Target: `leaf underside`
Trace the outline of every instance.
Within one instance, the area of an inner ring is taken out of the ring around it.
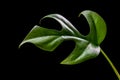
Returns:
[[[29,42],[32,43],[39,48],[48,51],[54,51],[63,41],[68,40],[73,40],[75,43],[75,47],[74,49],[68,57],[61,62],[61,64],[64,64],[71,65],[80,63],[93,58],[97,56],[100,52],[100,46],[99,46],[104,39],[106,35],[106,26],[105,22],[102,17],[95,12],[94,11],[86,10],[84,11],[82,11],[79,16],[82,15],[85,17],[90,27],[90,31],[88,35],[85,36],[80,33],[68,20],[61,15],[59,14],[51,14],[46,16],[41,19],[41,21],[46,18],[51,18],[57,21],[61,24],[62,28],[59,32],[59,30],[52,29],[48,29],[40,26],[35,25],[32,30],[28,33],[24,40],[23,40],[19,46],[20,47],[25,43]]]

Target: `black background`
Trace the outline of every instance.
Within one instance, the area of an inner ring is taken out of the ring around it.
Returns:
[[[32,1],[25,2],[23,1],[16,1],[5,4],[3,9],[3,13],[2,18],[3,16],[5,22],[3,27],[6,29],[3,29],[4,33],[5,45],[4,43],[5,50],[1,53],[5,55],[4,56],[2,60],[3,64],[3,69],[2,67],[4,78],[13,78],[17,79],[22,78],[33,78],[33,79],[37,78],[41,80],[49,79],[58,80],[56,79],[66,80],[70,79],[79,80],[89,80],[87,79],[96,80],[116,80],[117,78],[115,74],[112,70],[108,63],[105,59],[101,53],[97,58],[85,62],[80,64],[70,66],[64,65],[60,65],[59,63],[71,52],[75,45],[73,41],[64,42],[53,52],[49,52],[43,51],[31,44],[26,44],[19,49],[18,50],[18,46],[24,38],[34,25],[39,25],[39,20],[44,16],[49,14],[56,13],[60,14],[67,18],[72,24],[84,34],[88,33],[89,29],[87,25],[84,24],[87,22],[80,23],[80,22],[77,16],[81,11],[86,10],[92,10],[96,12],[102,16],[106,22],[107,26],[107,35],[105,39],[102,43],[101,46],[102,48],[110,58],[120,73],[120,68],[119,51],[119,41],[118,36],[119,38],[119,12],[118,14],[119,8],[119,3],[114,0],[104,1],[92,0],[94,1],[88,0],[82,0],[78,1],[72,0],[63,0],[65,1],[59,0],[54,1],[52,0],[42,0],[38,2]],[[53,23],[48,23],[47,27],[55,28],[60,25],[59,24],[55,24],[53,20]],[[85,28],[81,26],[81,25],[85,26]]]

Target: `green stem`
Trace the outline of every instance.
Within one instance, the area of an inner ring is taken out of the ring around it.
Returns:
[[[103,50],[101,48],[101,52],[106,59],[109,63],[115,73],[119,80],[120,80],[120,75],[115,67],[112,62]]]

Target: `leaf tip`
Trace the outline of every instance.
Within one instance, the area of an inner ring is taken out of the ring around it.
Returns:
[[[18,49],[20,49],[23,44],[24,43],[20,43],[18,46]]]
[[[74,65],[76,63],[73,61],[71,61],[67,59],[66,59],[61,62],[60,63],[60,64],[65,65]]]
[[[22,41],[18,46],[18,50],[19,49],[21,48],[23,44],[28,43],[26,41]]]

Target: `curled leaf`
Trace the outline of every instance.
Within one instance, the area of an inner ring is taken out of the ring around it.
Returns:
[[[68,20],[61,15],[59,14],[51,14],[46,16],[41,19],[41,21],[46,18],[50,18],[54,19],[60,23],[62,27],[63,28],[59,31],[60,30],[49,29],[38,26],[37,25],[33,27],[33,28],[28,34],[22,42],[19,47],[25,43],[28,42],[32,43],[39,48],[48,51],[53,51],[65,40],[73,40],[75,43],[76,44],[74,49],[68,57],[61,62],[61,64],[66,64],[71,65],[80,63],[93,58],[97,56],[100,52],[100,44],[104,39],[106,35],[106,25],[102,17],[95,12],[88,10],[84,10],[86,11],[82,11],[79,16],[82,15],[85,17],[90,27],[90,32],[87,36],[83,36]]]

